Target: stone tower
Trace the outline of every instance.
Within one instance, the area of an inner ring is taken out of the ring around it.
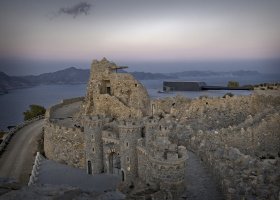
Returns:
[[[102,118],[99,117],[101,116],[96,116],[92,117],[88,116],[84,118],[84,123],[85,143],[86,164],[86,166],[88,174],[97,174],[102,173],[104,169],[103,162],[103,151],[102,132],[103,122]]]
[[[129,120],[127,121],[123,121],[119,122],[119,127],[118,125],[119,130],[120,140],[120,149],[122,173],[122,180],[124,183],[129,185],[133,183],[135,179],[138,175],[137,170],[138,172],[138,162],[136,146],[137,146],[137,140],[141,137],[141,133],[142,127],[140,123],[135,121]]]
[[[154,139],[154,131],[157,130],[158,126],[159,126],[158,124],[158,120],[154,118],[150,118],[152,119],[148,119],[145,124],[146,131],[145,138],[145,142],[146,146],[150,146],[151,143]]]

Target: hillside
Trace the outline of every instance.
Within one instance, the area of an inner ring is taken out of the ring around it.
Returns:
[[[8,90],[17,89],[39,85],[44,84],[48,85],[49,84],[80,84],[87,83],[90,73],[90,69],[79,69],[74,67],[70,67],[65,69],[54,72],[48,73],[44,73],[39,75],[19,76],[10,76],[4,73],[5,72],[0,72],[0,94],[4,94],[8,92]],[[256,71],[240,71],[224,72],[202,71],[188,71],[172,73],[158,73],[136,72],[130,72],[134,77],[139,80],[158,80],[175,79],[187,77],[198,77],[221,76],[227,76],[231,77],[244,76],[256,76],[261,74]],[[120,71],[120,73],[127,73],[124,71]]]
[[[3,72],[0,72],[0,94],[6,93],[9,91],[7,90],[23,88],[27,87],[34,86],[34,84],[33,82],[29,80],[24,78],[25,77],[17,77],[9,76]]]

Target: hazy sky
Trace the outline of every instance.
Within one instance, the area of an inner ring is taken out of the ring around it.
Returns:
[[[131,63],[160,62],[165,63],[180,62],[234,60],[249,60],[272,59],[280,57],[280,0],[175,0],[89,0],[85,1],[71,0],[1,0],[0,5],[0,62],[2,69],[9,60],[16,60],[20,63],[36,63],[38,69],[51,63],[64,63],[51,66],[55,69],[62,68],[66,65],[81,63],[81,67],[87,67],[92,59],[105,57],[118,63]],[[150,71],[160,71],[160,66],[156,66]]]

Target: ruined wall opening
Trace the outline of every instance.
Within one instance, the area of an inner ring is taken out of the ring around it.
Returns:
[[[123,170],[121,170],[122,183],[123,182],[125,181],[125,174]]]
[[[100,87],[100,94],[107,94],[111,95],[112,93],[111,89],[111,85],[110,80],[102,80]]]
[[[109,160],[108,172],[112,174],[119,174],[121,167],[120,156],[118,155],[114,152],[113,152],[111,153],[110,153],[108,158]]]
[[[88,174],[92,174],[92,166],[91,161],[88,161],[88,163],[87,167],[88,169],[87,168],[88,173]]]
[[[144,138],[145,138],[146,128],[144,127],[142,127],[141,132],[141,137]]]
[[[111,95],[111,87],[106,87],[106,93],[110,95]]]

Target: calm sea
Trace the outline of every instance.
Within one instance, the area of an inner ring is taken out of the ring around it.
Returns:
[[[43,85],[30,88],[15,90],[10,91],[9,93],[4,95],[0,95],[0,129],[6,129],[7,126],[15,125],[23,121],[23,112],[28,109],[29,104],[38,104],[43,106],[48,107],[57,103],[61,101],[62,99],[76,97],[80,96],[84,96],[86,92],[86,84],[80,84],[78,85]],[[275,75],[243,77],[208,77],[182,78],[183,80],[194,81],[205,81],[209,85],[226,85],[228,80],[235,80],[239,81],[241,85],[248,84],[253,84],[265,82],[275,82],[280,81],[279,77]],[[203,95],[212,96],[222,96],[229,91],[212,91],[190,92],[180,92],[164,94],[157,91],[162,90],[162,80],[146,80],[142,82],[148,90],[149,95],[153,98],[165,97],[169,96],[182,95],[192,98],[198,97]],[[247,95],[251,93],[248,91],[230,91],[237,95]]]

